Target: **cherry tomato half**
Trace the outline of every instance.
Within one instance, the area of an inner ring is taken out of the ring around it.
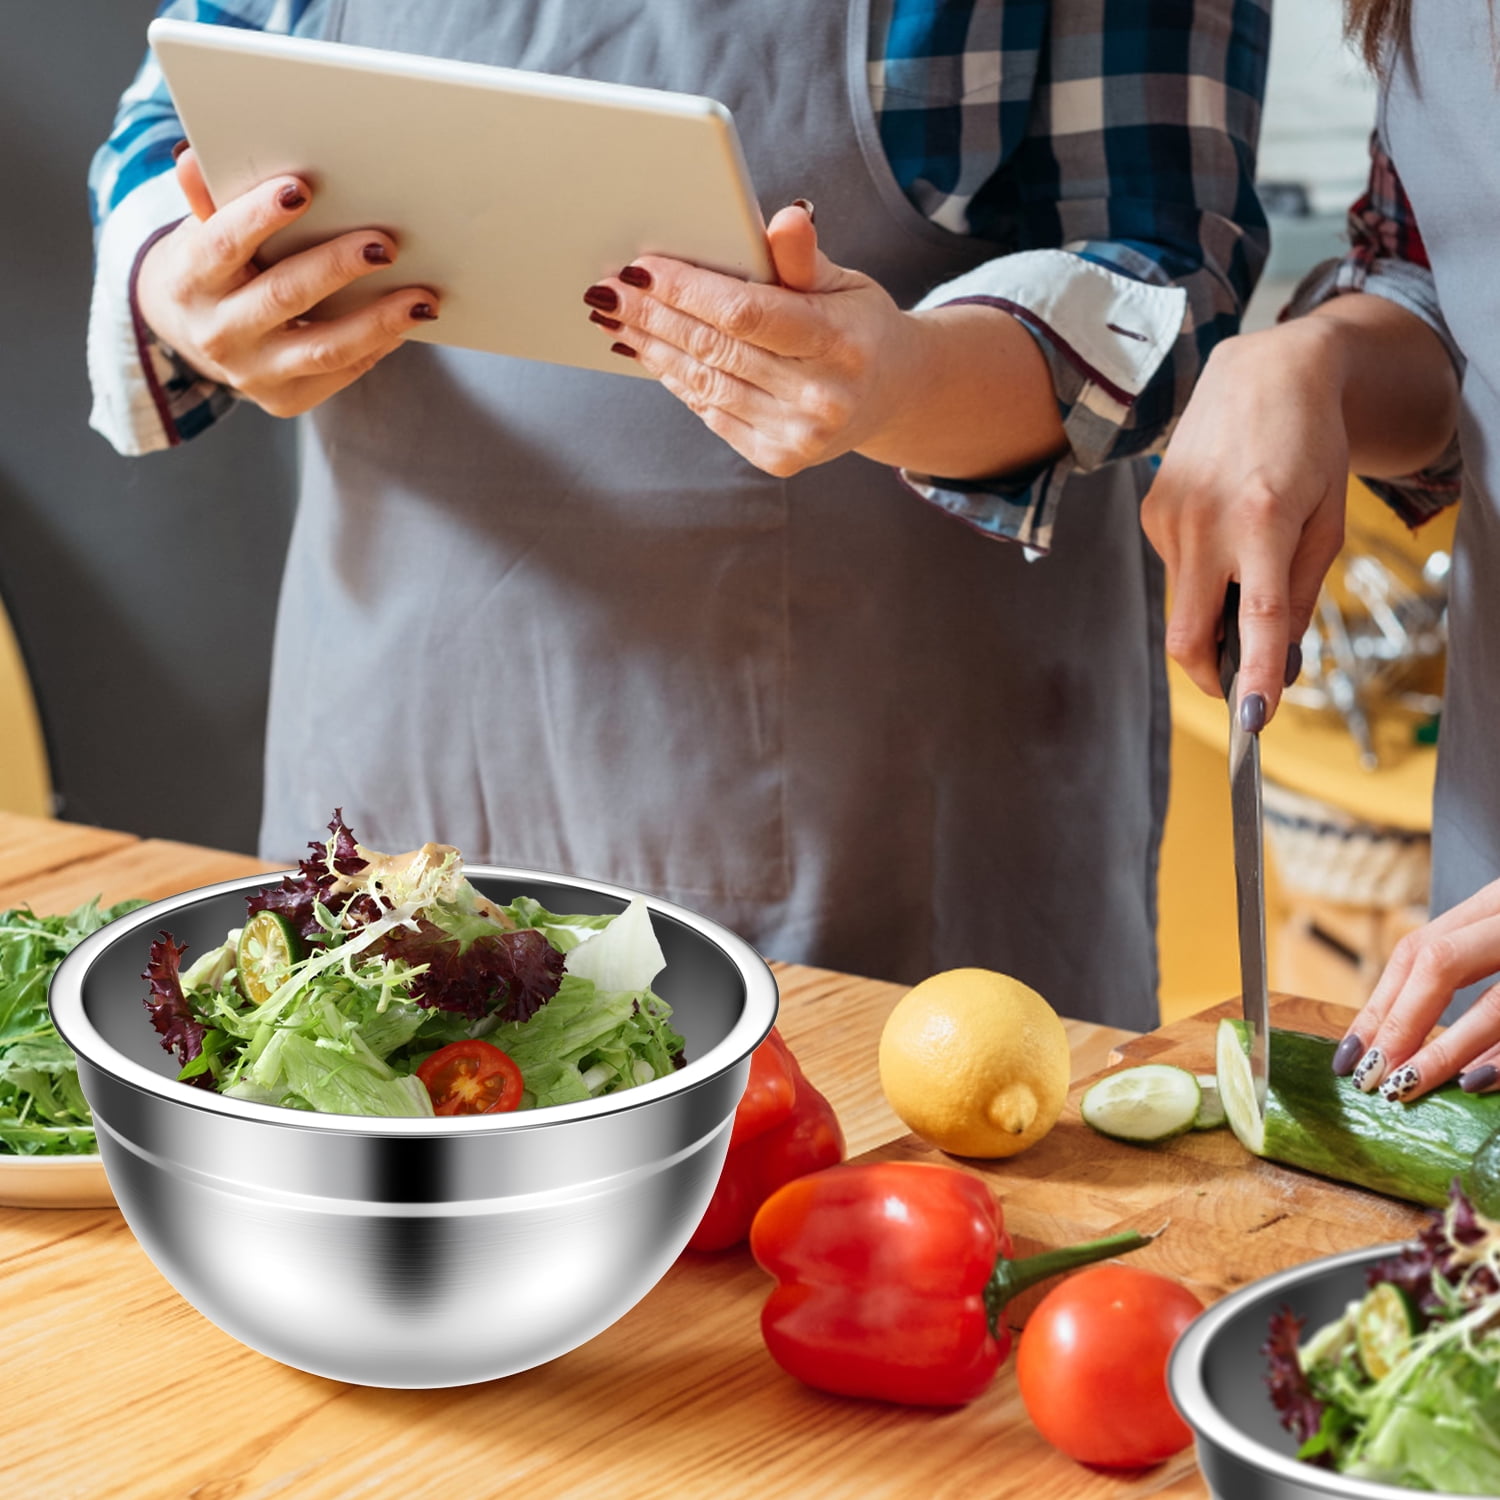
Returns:
[[[1015,1364],[1020,1392],[1030,1418],[1048,1442],[1081,1463],[1111,1468],[1140,1468],[1157,1463],[1191,1445],[1192,1433],[1170,1402],[1166,1379],[1167,1359],[1178,1336],[1204,1309],[1198,1297],[1171,1279],[1127,1265],[1105,1263],[1077,1272],[1051,1291],[1029,1316],[1020,1338]]]
[[[509,1112],[519,1107],[523,1092],[523,1079],[520,1069],[506,1053],[481,1038],[448,1044],[432,1054],[417,1070],[417,1076],[427,1088],[437,1115],[444,1116]]]

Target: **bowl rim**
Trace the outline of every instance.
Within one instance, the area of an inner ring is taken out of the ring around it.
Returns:
[[[531,1130],[614,1115],[689,1092],[724,1074],[754,1051],[774,1027],[779,1006],[779,990],[767,962],[750,944],[719,923],[688,908],[625,886],[531,868],[464,864],[463,874],[522,883],[528,880],[562,885],[624,901],[643,898],[651,913],[672,919],[718,946],[740,974],[745,988],[745,1004],[728,1034],[705,1053],[668,1076],[599,1098],[501,1115],[457,1117],[345,1115],[297,1110],[232,1098],[157,1074],[130,1059],[111,1045],[90,1021],[83,1003],[83,979],[100,953],[185,907],[229,894],[273,885],[296,870],[278,870],[199,887],[160,899],[114,920],[83,940],[61,961],[49,989],[48,1002],[53,1022],[66,1043],[88,1064],[133,1089],[187,1109],[270,1126],[345,1135],[414,1138],[481,1136]]]
[[[1211,1398],[1202,1374],[1205,1352],[1221,1328],[1249,1303],[1260,1301],[1305,1282],[1318,1274],[1333,1273],[1395,1254],[1411,1243],[1408,1239],[1322,1257],[1255,1280],[1212,1305],[1185,1330],[1174,1349],[1169,1362],[1168,1385],[1173,1402],[1199,1438],[1236,1461],[1275,1476],[1279,1480],[1343,1500],[1410,1500],[1418,1491],[1341,1474],[1279,1453],[1238,1428]],[[1439,1493],[1432,1500],[1445,1500]]]

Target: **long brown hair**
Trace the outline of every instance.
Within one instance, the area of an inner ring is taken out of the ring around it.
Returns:
[[[1345,35],[1358,45],[1367,64],[1377,71],[1393,50],[1405,50],[1410,44],[1411,0],[1346,0]]]

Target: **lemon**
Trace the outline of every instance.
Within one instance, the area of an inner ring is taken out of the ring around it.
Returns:
[[[879,1074],[888,1102],[908,1128],[942,1150],[958,1155],[993,1158],[1013,1156],[1038,1142],[1053,1128],[1064,1106],[1070,1079],[1070,1051],[1063,1022],[1042,996],[1014,978],[977,967],[942,972],[918,984],[900,1000],[886,1021],[879,1047]]]

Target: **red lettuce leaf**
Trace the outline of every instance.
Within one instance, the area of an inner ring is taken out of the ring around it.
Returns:
[[[1272,1402],[1279,1414],[1282,1426],[1304,1444],[1319,1432],[1325,1407],[1314,1394],[1298,1357],[1299,1337],[1305,1321],[1284,1307],[1270,1319],[1268,1339],[1260,1351],[1269,1359],[1269,1369],[1266,1379]]]
[[[502,1021],[525,1021],[559,990],[565,958],[538,929],[481,935],[465,945],[432,922],[418,918],[415,931],[400,926],[384,936],[377,947],[382,956],[414,966],[427,964],[427,971],[410,981],[409,992],[419,1006],[456,1012],[476,1020],[496,1010]]]
[[[1427,1320],[1444,1309],[1445,1302],[1434,1286],[1435,1277],[1454,1285],[1465,1272],[1465,1264],[1460,1261],[1459,1250],[1485,1238],[1486,1233],[1456,1178],[1451,1184],[1449,1209],[1435,1211],[1416,1239],[1392,1256],[1373,1265],[1365,1275],[1369,1287],[1386,1281],[1399,1287]],[[1490,1295],[1500,1289],[1492,1271],[1484,1265],[1470,1272],[1469,1288],[1474,1298]]]
[[[147,969],[140,976],[148,981],[150,992],[145,1000],[154,1027],[161,1036],[163,1049],[174,1051],[184,1067],[201,1053],[207,1028],[197,1018],[184,995],[180,980],[180,961],[187,945],[177,945],[169,933],[163,932],[150,946]],[[196,1086],[214,1088],[214,1079],[210,1073],[204,1073],[183,1081]]]
[[[315,915],[315,906],[321,903],[330,913],[339,914],[349,902],[351,893],[330,893],[337,876],[356,874],[366,866],[358,852],[353,832],[342,822],[342,809],[336,809],[328,828],[333,838],[332,861],[326,843],[315,841],[309,843],[310,857],[301,861],[296,876],[284,876],[279,885],[259,891],[247,899],[247,913],[253,915],[264,910],[274,911],[283,917],[308,941],[320,940],[324,933]],[[362,915],[372,918],[380,914],[374,909]],[[368,897],[361,895],[358,901],[373,904]]]

